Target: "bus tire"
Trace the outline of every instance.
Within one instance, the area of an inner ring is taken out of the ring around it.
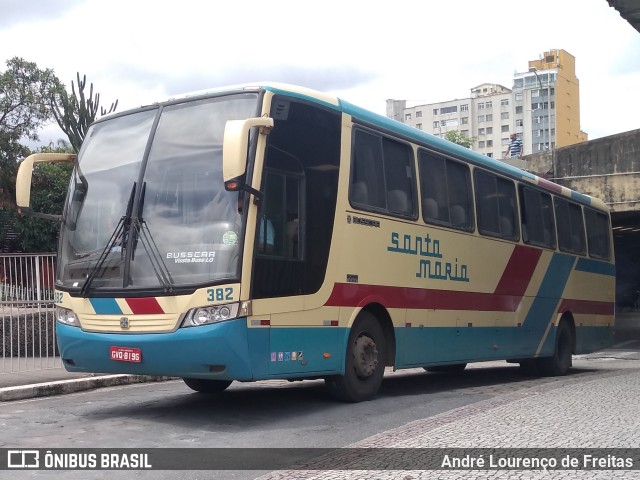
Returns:
[[[557,329],[554,353],[551,357],[538,358],[538,368],[541,374],[545,376],[561,376],[566,375],[572,366],[573,342],[573,337],[572,330],[568,323],[565,321],[560,323]]]
[[[467,363],[459,363],[461,364],[440,365],[425,367],[423,369],[431,373],[459,373],[465,370]]]
[[[187,378],[183,378],[184,383],[190,388],[195,391],[201,393],[220,393],[227,389],[233,381],[222,380],[200,379]]]
[[[361,312],[351,328],[346,350],[345,365],[345,375],[332,376],[325,379],[328,388],[333,397],[339,400],[347,402],[357,402],[369,400],[375,396],[381,385],[385,367],[386,351],[386,344],[383,330],[373,314],[366,312]]]

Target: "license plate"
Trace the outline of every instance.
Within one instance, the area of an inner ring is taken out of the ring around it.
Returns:
[[[140,363],[142,359],[141,349],[139,348],[111,346],[110,349],[110,356],[111,360],[118,361],[127,362]]]

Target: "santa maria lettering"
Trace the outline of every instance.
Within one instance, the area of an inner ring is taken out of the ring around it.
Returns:
[[[418,270],[415,275],[418,278],[426,278],[436,280],[441,280],[459,282],[469,282],[468,273],[468,266],[458,262],[458,258],[454,258],[453,261],[447,261],[441,250],[440,240],[432,238],[428,233],[426,236],[414,236],[407,234],[401,235],[397,232],[392,232],[391,237],[391,246],[386,247],[389,252],[419,256]]]

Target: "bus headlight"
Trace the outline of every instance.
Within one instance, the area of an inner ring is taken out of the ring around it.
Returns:
[[[236,303],[229,304],[194,308],[188,311],[182,323],[181,327],[188,327],[197,326],[221,322],[237,318],[240,304]]]
[[[80,326],[79,321],[75,313],[71,310],[60,307],[55,307],[56,320],[59,322],[66,325],[75,326]]]

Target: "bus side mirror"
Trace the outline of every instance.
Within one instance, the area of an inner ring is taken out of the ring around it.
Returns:
[[[245,182],[248,148],[249,132],[252,127],[260,127],[260,133],[266,135],[274,125],[274,118],[266,117],[258,117],[242,120],[231,120],[226,122],[224,134],[223,147],[223,177],[225,189],[229,191],[240,191],[246,189]]]
[[[19,213],[25,215],[29,215],[56,221],[60,220],[61,216],[34,212],[30,211],[30,196],[33,168],[35,163],[48,162],[75,162],[78,156],[74,154],[48,153],[38,153],[31,155],[20,163],[16,181],[16,203]]]

